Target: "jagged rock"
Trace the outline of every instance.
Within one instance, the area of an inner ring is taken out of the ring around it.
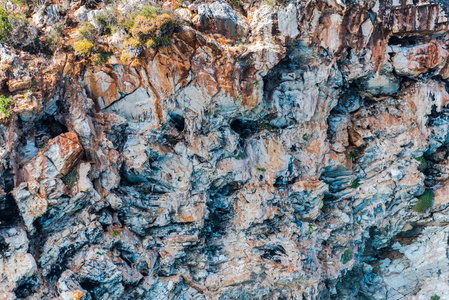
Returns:
[[[373,75],[366,79],[364,82],[365,91],[372,95],[389,95],[394,94],[398,91],[399,87],[399,82],[397,78],[393,76],[389,75]]]
[[[123,275],[112,261],[107,252],[100,248],[94,247],[90,247],[83,251],[79,252],[71,262],[74,269],[75,277],[82,287],[88,290],[94,299],[120,299],[124,291],[123,280]]]
[[[437,43],[426,44],[417,46],[400,48],[394,55],[392,62],[396,72],[401,75],[417,77],[416,76],[426,72],[430,69],[435,69],[436,72],[446,66],[443,62],[448,55],[446,50],[445,50]]]
[[[447,298],[447,183],[449,179],[449,109],[447,49],[447,0],[437,0],[431,3],[389,0],[375,1],[187,1],[131,1],[116,3],[77,2],[39,6],[28,2],[27,21],[14,17],[11,40],[0,47],[0,83],[4,96],[12,99],[10,106],[0,107],[11,116],[0,120],[0,298],[61,299],[363,299]],[[173,33],[156,40],[129,36],[135,14],[159,14],[161,8],[188,22],[177,22]],[[94,46],[84,55],[74,52],[70,44],[84,33]],[[133,57],[122,56],[126,40],[137,44],[126,47]],[[83,22],[89,22],[96,29],[78,32]],[[11,3],[4,6],[12,11],[23,9]]]
[[[35,286],[37,282],[34,277],[36,274],[37,268],[36,263],[32,255],[28,253],[17,252],[6,259],[0,259],[0,269],[2,274],[3,274],[0,286],[0,291],[5,293],[8,292],[22,293],[21,288],[25,289],[23,292],[26,296],[32,293],[32,290]]]
[[[46,147],[39,152],[39,154],[26,163],[22,171],[22,177],[25,181],[15,188],[13,192],[15,199],[23,217],[28,230],[33,230],[33,223],[35,219],[43,215],[47,210],[50,200],[50,206],[54,199],[58,198],[63,194],[64,184],[60,177],[67,174],[79,160],[83,152],[83,150],[75,133],[65,133],[51,140]]]
[[[81,300],[88,300],[92,299],[91,295],[79,285],[75,278],[76,278],[75,274],[72,271],[68,270],[62,274],[57,283],[57,287],[59,295],[60,295],[61,299],[66,300],[70,300],[74,299]]]
[[[74,16],[76,20],[76,21],[80,22],[84,22],[88,21],[88,11],[84,5],[82,6],[74,12]]]

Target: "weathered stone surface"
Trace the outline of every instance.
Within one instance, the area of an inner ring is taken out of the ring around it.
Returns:
[[[55,299],[429,299],[435,295],[443,299],[449,297],[447,284],[449,148],[448,40],[447,31],[448,1],[310,1],[151,1],[158,9],[147,7],[150,2],[133,0],[114,2],[73,2],[36,6],[34,2],[27,3],[27,21],[36,24],[38,39],[11,47],[9,41],[0,46],[0,82],[3,96],[13,99],[0,123],[0,298]],[[134,14],[161,14],[160,8],[180,18],[173,33],[155,40],[142,36],[130,36]],[[84,55],[76,54],[70,45],[78,39],[90,40],[94,46]],[[9,13],[23,10],[13,1],[6,5]],[[128,48],[138,49],[129,57],[121,55]]]

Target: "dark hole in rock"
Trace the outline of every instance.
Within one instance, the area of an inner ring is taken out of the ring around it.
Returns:
[[[66,126],[62,124],[53,117],[55,116],[45,115],[36,122],[34,127],[36,131],[35,135],[36,137],[36,145],[39,149],[45,147],[49,140],[63,133],[69,132]]]
[[[0,254],[2,254],[6,251],[7,251],[9,247],[4,238],[5,237],[0,236]]]
[[[170,113],[170,121],[176,129],[179,133],[180,132],[184,131],[185,127],[185,120],[183,116],[176,114],[172,113],[171,115]]]
[[[27,278],[18,284],[16,288],[14,290],[16,297],[21,299],[29,296],[37,291],[37,278],[34,276],[30,278]]]
[[[390,36],[388,43],[388,45],[398,45],[403,47],[406,46],[412,46],[417,45],[420,41],[419,37],[411,36],[401,37],[403,38],[396,36]]]
[[[216,196],[222,196],[227,197],[231,195],[241,188],[241,184],[237,182],[232,182],[230,183],[225,185],[221,187],[213,188],[211,188],[211,197]]]
[[[79,281],[80,286],[84,289],[88,291],[91,291],[97,287],[100,284],[88,278],[81,278]]]
[[[58,279],[64,270],[66,269],[68,258],[74,254],[75,250],[73,245],[69,245],[68,247],[63,247],[61,248],[57,259],[54,265],[52,265],[50,272],[47,277],[48,277],[50,281],[54,281]]]
[[[286,252],[283,246],[281,245],[269,245],[271,246],[266,246],[260,249],[263,250],[263,254],[261,256],[262,259],[270,260],[280,264],[282,262],[280,256],[284,255],[285,257],[286,253]]]
[[[257,122],[245,120],[235,119],[231,122],[230,126],[232,130],[238,134],[243,138],[246,138],[250,136],[257,131],[258,126]]]
[[[297,181],[297,177],[289,178],[285,176],[278,176],[276,179],[274,186],[275,187],[279,187],[293,184]]]
[[[8,228],[12,227],[16,225],[20,219],[20,217],[19,210],[15,201],[11,194],[8,194],[1,197],[0,198],[0,228]]]

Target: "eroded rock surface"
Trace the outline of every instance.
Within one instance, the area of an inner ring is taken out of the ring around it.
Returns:
[[[33,9],[29,18],[39,32],[50,31],[65,19],[61,37],[70,42],[79,26],[90,26],[100,31],[94,51],[109,55],[101,64],[66,47],[55,50],[50,59],[25,47],[0,46],[0,81],[3,93],[11,98],[10,115],[0,121],[0,299],[412,299],[449,298],[448,230],[449,218],[449,92],[447,1],[370,0],[324,1],[136,1],[104,3],[89,2],[53,3]],[[183,20],[165,44],[138,48],[130,62],[120,58],[126,48],[123,28],[101,35],[101,14],[108,9],[123,14],[140,10],[148,4],[163,8]]]

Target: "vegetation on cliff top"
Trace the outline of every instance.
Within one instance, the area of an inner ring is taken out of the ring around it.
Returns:
[[[119,32],[124,41],[124,49],[121,56],[121,61],[128,61],[138,56],[145,47],[166,46],[170,44],[170,37],[177,26],[177,22],[171,15],[164,11],[150,5],[145,5],[140,9],[127,14],[120,14],[117,9],[105,8],[94,19],[95,26],[90,22],[83,23],[78,30],[73,43],[73,47],[77,54],[90,57],[95,64],[103,63],[107,56],[99,55],[101,49],[98,45],[99,37],[103,35],[110,35]]]

